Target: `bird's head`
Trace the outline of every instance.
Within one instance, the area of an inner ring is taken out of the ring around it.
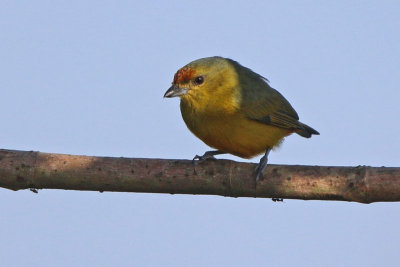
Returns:
[[[183,99],[188,98],[201,98],[208,101],[212,98],[216,97],[219,93],[226,94],[224,88],[233,88],[238,81],[237,74],[230,60],[222,57],[210,57],[206,58],[201,58],[190,63],[178,70],[175,75],[171,86],[164,95],[164,97],[176,97],[178,96]]]

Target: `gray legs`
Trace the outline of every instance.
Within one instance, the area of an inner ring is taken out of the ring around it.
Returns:
[[[264,156],[261,158],[259,163],[256,169],[256,176],[255,178],[256,182],[262,177],[264,169],[266,168],[268,161],[268,156],[271,150],[272,149],[268,148],[267,149]]]
[[[215,150],[213,151],[209,151],[205,152],[202,156],[197,155],[193,158],[193,162],[195,160],[203,161],[201,160],[211,159],[215,159],[215,157],[213,156],[221,154],[223,154],[227,153],[219,150]]]

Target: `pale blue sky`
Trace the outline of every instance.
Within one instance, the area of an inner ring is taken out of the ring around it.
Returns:
[[[399,166],[400,156],[399,127],[400,27],[400,1],[191,1],[2,1],[0,5],[0,92],[1,148],[90,155],[188,159],[207,150],[206,146],[189,132],[181,119],[178,99],[162,99],[177,69],[196,58],[218,55],[232,58],[269,79],[272,86],[280,91],[298,111],[301,120],[318,130],[322,135],[307,139],[294,135],[288,138],[279,150],[270,154],[270,163],[283,164]],[[0,259],[5,266],[214,266],[398,266],[398,252],[400,209],[399,203],[378,203],[369,205],[341,202],[287,200],[282,203],[275,203],[268,199],[227,198],[215,196],[195,196],[43,190],[37,194],[27,191],[15,192],[0,188]],[[243,160],[232,156],[220,156],[224,158]]]

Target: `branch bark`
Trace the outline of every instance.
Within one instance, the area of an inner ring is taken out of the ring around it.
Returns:
[[[351,167],[345,167],[282,165],[269,165],[264,174],[265,179],[260,181],[255,184],[254,175],[255,164],[238,162],[227,160],[205,161],[194,164],[189,160],[180,160],[98,157],[43,153],[30,151],[0,150],[0,187],[16,190],[25,189],[54,189],[104,191],[161,193],[180,194],[200,194],[236,197],[282,198],[287,199],[354,201],[364,203],[387,201],[400,201],[400,168],[382,167],[378,168],[365,166]]]

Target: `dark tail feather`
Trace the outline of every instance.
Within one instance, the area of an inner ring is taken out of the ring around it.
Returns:
[[[295,132],[298,134],[303,137],[308,138],[309,138],[313,135],[319,135],[320,133],[314,129],[309,126],[304,124],[300,122],[299,123],[301,127]]]

